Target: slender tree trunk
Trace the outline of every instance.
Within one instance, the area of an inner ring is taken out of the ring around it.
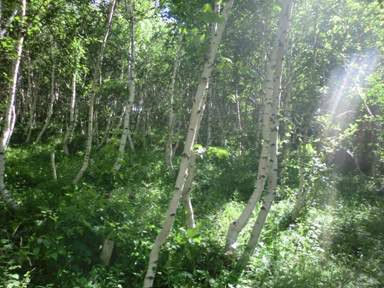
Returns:
[[[98,149],[99,149],[105,144],[108,142],[109,137],[112,125],[113,120],[115,115],[116,105],[117,107],[117,101],[113,101],[113,104],[110,113],[109,113],[103,138],[99,144],[97,148]]]
[[[196,154],[192,153],[190,162],[190,166],[183,190],[182,195],[183,201],[183,205],[186,211],[186,217],[187,215],[186,224],[189,229],[190,228],[195,228],[195,218],[192,204],[191,197],[190,196],[194,178],[196,173]]]
[[[69,156],[69,152],[68,143],[71,138],[74,131],[75,125],[75,119],[76,99],[76,91],[77,75],[77,71],[75,70],[72,77],[72,94],[70,104],[70,112],[69,125],[67,125],[67,127],[64,138],[63,143],[63,149],[65,154]]]
[[[283,57],[285,50],[285,45],[289,24],[290,13],[292,4],[292,0],[286,0],[282,1],[283,9],[280,16],[279,27],[271,58],[267,66],[267,74],[265,90],[265,106],[263,118],[263,132],[262,130],[263,139],[262,148],[258,168],[258,173],[255,188],[245,208],[238,219],[230,224],[227,235],[226,242],[226,246],[227,252],[231,252],[236,248],[236,244],[239,234],[248,222],[257,203],[260,199],[262,193],[265,187],[265,183],[269,173],[273,159],[270,154],[271,145],[275,145],[273,137],[274,129],[277,129],[275,122],[277,115],[277,106],[274,107],[274,103],[280,94],[280,82]]]
[[[224,31],[225,25],[233,5],[234,0],[229,0],[225,5],[223,12],[223,16],[224,20],[218,24],[216,29],[213,32],[206,57],[206,60],[195,96],[192,108],[190,119],[189,126],[182,156],[179,170],[175,186],[175,190],[166,213],[165,220],[161,230],[156,238],[149,256],[149,261],[143,287],[148,288],[153,287],[153,283],[155,278],[159,255],[161,247],[168,237],[173,225],[181,196],[183,191],[190,166],[191,156],[194,144],[199,130],[201,115],[202,115],[206,97],[206,90],[209,84],[209,80],[211,76],[217,51]]]
[[[6,100],[5,104],[6,110],[4,116],[4,124],[0,139],[0,194],[3,199],[10,207],[15,208],[18,206],[16,202],[8,191],[6,190],[4,178],[5,170],[5,154],[11,137],[13,132],[13,129],[16,118],[15,108],[15,104],[17,85],[22,52],[23,51],[24,35],[24,27],[22,27],[19,38],[17,42],[16,51],[16,57],[12,65],[12,74],[11,81],[8,94]],[[20,0],[21,8],[21,25],[24,26],[24,20],[26,15],[27,1],[25,0]]]
[[[269,176],[268,183],[268,191],[267,195],[263,198],[262,205],[259,212],[257,219],[252,229],[251,236],[243,253],[238,263],[238,270],[242,270],[246,266],[256,247],[258,243],[260,235],[265,223],[274,199],[276,194],[277,180],[277,148],[272,153],[271,157],[273,161],[271,172]]]
[[[278,116],[281,94],[281,84],[283,60],[286,48],[287,37],[289,26],[293,0],[286,0],[282,2],[283,8],[280,16],[279,31],[275,48],[277,56],[276,61],[274,66],[272,110],[272,115],[270,125],[271,130],[270,145],[270,159],[272,165],[268,174],[268,194],[263,198],[263,202],[259,212],[246,248],[238,263],[240,270],[244,268],[254,252],[259,240],[261,232],[264,226],[271,207],[276,194],[278,171],[278,161],[277,157],[278,149],[279,121]]]
[[[208,147],[212,145],[212,126],[213,106],[212,101],[214,93],[214,82],[213,80],[210,86],[207,100],[208,104],[208,108],[207,122],[207,133],[206,144]]]
[[[175,117],[175,87],[178,70],[181,60],[181,48],[182,34],[180,34],[178,41],[178,47],[172,74],[171,83],[169,91],[169,108],[168,131],[168,139],[166,144],[165,155],[166,163],[169,170],[171,171],[174,169],[173,164],[174,151],[173,149],[174,139]]]
[[[116,4],[116,0],[112,0],[110,3],[110,8],[108,17],[106,30],[101,45],[96,65],[94,74],[94,78],[92,82],[92,89],[89,101],[88,127],[87,132],[88,133],[85,152],[83,162],[81,167],[78,173],[74,179],[73,184],[77,184],[83,176],[89,165],[92,148],[93,137],[94,105],[95,107],[96,94],[100,85],[101,77],[101,72],[102,64],[104,56],[104,52],[112,24],[112,21],[115,9]]]
[[[306,193],[307,195],[305,188],[305,171],[304,164],[305,166],[304,159],[304,151],[305,151],[303,146],[304,144],[302,143],[300,148],[299,149],[299,154],[300,154],[298,158],[299,160],[299,185],[295,204],[292,213],[292,220],[295,220],[299,215],[305,205],[306,201]]]
[[[56,160],[55,162],[55,151],[52,151],[50,155],[51,164],[52,172],[52,176],[55,182],[58,178],[57,177]]]
[[[131,150],[134,151],[134,145],[131,137],[130,124],[130,117],[135,98],[135,38],[134,40],[135,32],[135,27],[134,4],[134,0],[131,0],[127,8],[129,14],[130,20],[130,44],[129,63],[128,80],[129,98],[125,108],[124,123],[123,131],[121,136],[118,154],[116,161],[113,167],[115,171],[119,171],[121,167],[124,156],[126,144],[128,139],[130,146]]]
[[[18,10],[19,9],[15,8],[12,13],[10,17],[7,20],[3,28],[0,29],[0,41],[8,32],[8,28],[10,27],[18,12]]]
[[[29,117],[27,127],[27,134],[25,142],[29,143],[34,125],[35,125],[35,118],[36,112],[35,114],[37,103],[37,95],[35,95],[34,90],[35,86],[34,85],[34,81],[33,72],[31,68],[31,64],[28,56],[28,90],[27,97],[30,98],[31,104],[29,111]]]
[[[53,63],[51,70],[51,85],[50,102],[48,108],[47,115],[43,126],[41,130],[36,139],[34,144],[38,144],[40,142],[41,138],[44,134],[46,130],[49,126],[51,118],[53,114],[53,110],[55,99],[56,101],[55,76],[55,67]]]

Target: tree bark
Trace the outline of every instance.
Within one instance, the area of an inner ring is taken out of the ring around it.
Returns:
[[[263,198],[263,202],[252,230],[251,235],[244,252],[239,261],[238,266],[240,270],[244,268],[254,252],[259,240],[261,232],[264,226],[271,207],[276,194],[278,171],[278,162],[277,155],[278,151],[279,121],[278,116],[281,94],[281,84],[283,60],[286,48],[287,37],[290,21],[293,0],[286,0],[282,2],[283,8],[280,15],[279,29],[276,46],[274,47],[277,55],[274,67],[272,110],[272,115],[270,125],[271,130],[270,141],[270,147],[269,149],[271,165],[268,175],[268,194]]]
[[[115,9],[116,4],[116,0],[112,0],[110,3],[110,8],[108,17],[106,30],[102,41],[95,69],[94,76],[92,83],[92,89],[89,101],[88,127],[87,132],[88,136],[87,137],[86,147],[83,162],[81,167],[79,171],[73,181],[73,184],[76,185],[80,180],[83,176],[89,165],[92,148],[93,137],[94,105],[95,107],[96,94],[101,81],[101,72],[102,64],[104,56],[104,52],[112,24],[112,21]]]
[[[129,97],[128,101],[125,106],[125,110],[123,131],[121,136],[118,154],[117,158],[113,167],[115,171],[119,171],[121,167],[124,156],[126,144],[128,139],[131,150],[134,151],[134,145],[131,137],[130,124],[130,117],[135,98],[135,38],[134,40],[135,32],[135,25],[134,4],[134,0],[131,0],[127,8],[129,14],[130,20],[130,43],[129,62],[128,81]]]
[[[35,114],[37,103],[37,95],[35,95],[34,90],[35,86],[34,85],[34,80],[33,71],[31,65],[31,61],[28,53],[27,59],[28,71],[28,79],[27,98],[28,98],[30,102],[29,113],[29,117],[27,127],[27,134],[25,142],[29,143],[34,125],[35,123]]]
[[[6,99],[5,105],[6,109],[4,116],[4,124],[0,139],[0,192],[1,196],[7,205],[12,208],[16,209],[18,206],[17,202],[13,199],[12,195],[6,190],[4,178],[5,174],[5,154],[11,137],[13,133],[13,129],[15,121],[16,121],[15,104],[17,86],[21,57],[22,54],[25,34],[24,27],[23,28],[26,14],[27,2],[26,0],[20,0],[21,8],[21,22],[22,28],[20,33],[16,48],[16,57],[12,64],[12,74],[10,86],[8,95]]]
[[[57,179],[57,172],[55,158],[55,153],[53,150],[50,155],[51,164],[52,172],[52,176],[55,182],[56,180],[57,182],[58,177]]]
[[[181,198],[190,165],[192,151],[200,126],[201,113],[202,116],[206,97],[206,90],[209,85],[209,80],[211,76],[217,51],[224,31],[225,25],[233,5],[234,0],[229,0],[225,5],[223,12],[223,21],[219,23],[213,32],[206,57],[206,60],[195,96],[192,108],[188,130],[179,170],[176,181],[174,194],[169,204],[164,223],[156,239],[149,256],[149,261],[143,287],[148,288],[153,287],[153,283],[155,278],[158,259],[161,247],[168,237],[173,226],[180,199]]]
[[[192,204],[191,197],[190,196],[194,178],[196,173],[196,154],[192,153],[191,157],[190,166],[183,190],[182,195],[183,201],[183,205],[186,211],[186,226],[189,228],[195,228],[196,224],[195,223],[195,218]]]
[[[292,213],[292,220],[295,220],[299,215],[305,205],[306,201],[306,196],[307,192],[305,189],[305,173],[304,164],[305,166],[304,160],[305,154],[304,156],[305,151],[304,146],[303,148],[304,143],[302,143],[300,148],[299,149],[299,154],[300,154],[298,158],[299,162],[299,184],[298,191],[296,196],[296,200]]]
[[[69,141],[72,137],[74,131],[75,125],[75,119],[76,99],[76,93],[77,75],[77,71],[75,70],[72,76],[72,92],[70,104],[70,114],[69,123],[67,127],[63,142],[63,149],[65,154],[69,156],[69,150],[68,145]]]
[[[285,45],[289,25],[289,21],[292,4],[292,0],[284,0],[282,3],[283,8],[280,15],[279,26],[270,61],[267,66],[267,74],[265,90],[265,106],[263,118],[263,129],[262,134],[263,138],[262,147],[258,168],[258,173],[255,188],[245,208],[238,219],[230,224],[227,235],[226,242],[226,249],[229,253],[236,249],[236,243],[240,233],[248,222],[256,205],[260,199],[261,195],[264,190],[266,180],[269,174],[273,158],[271,158],[270,148],[274,144],[274,137],[277,127],[275,121],[278,111],[278,104],[274,104],[280,96],[280,82],[283,58],[286,44]]]
[[[174,169],[173,164],[174,151],[173,147],[174,141],[175,117],[175,89],[176,79],[181,60],[181,48],[182,34],[180,34],[178,38],[178,47],[174,64],[170,87],[169,92],[169,108],[168,131],[168,139],[166,145],[165,154],[165,158],[168,169],[171,171]]]
[[[49,126],[51,118],[53,114],[53,111],[54,103],[56,99],[55,79],[55,68],[54,64],[52,64],[51,73],[51,87],[50,100],[49,104],[46,118],[43,126],[34,143],[34,144],[38,144],[40,142],[41,138],[44,134],[46,130]]]

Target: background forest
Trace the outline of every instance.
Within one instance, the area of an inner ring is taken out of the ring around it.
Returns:
[[[382,1],[365,0],[76,0],[0,0],[0,287],[100,287],[226,287],[230,288],[263,287],[384,287],[384,9]]]

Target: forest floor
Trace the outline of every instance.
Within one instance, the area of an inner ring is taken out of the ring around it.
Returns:
[[[0,245],[0,287],[141,287],[148,253],[157,232],[171,192],[174,180],[165,169],[162,150],[139,151],[129,159],[120,175],[111,175],[113,147],[106,146],[96,153],[90,170],[82,184],[77,187],[69,185],[80,164],[81,154],[77,160],[69,159],[64,154],[56,153],[58,177],[57,182],[52,179],[49,161],[50,147],[43,145],[28,149],[11,148],[9,153],[6,179],[9,189],[23,205],[17,213],[1,208]],[[384,287],[384,198],[372,192],[366,177],[355,175],[334,176],[323,190],[311,192],[307,208],[295,222],[289,217],[295,203],[283,187],[269,217],[260,245],[245,272],[238,276],[232,269],[235,259],[224,255],[223,248],[225,234],[229,224],[240,212],[247,196],[244,192],[252,185],[252,174],[241,179],[235,175],[228,177],[233,171],[225,160],[215,159],[203,159],[199,165],[199,171],[193,194],[193,200],[198,226],[194,229],[185,229],[183,212],[179,213],[174,230],[168,242],[163,248],[156,287],[360,287]],[[116,244],[110,267],[104,267],[99,261],[100,247],[106,237],[113,239]],[[244,176],[247,169],[239,164],[238,173]],[[241,238],[241,244],[246,241],[247,230]],[[243,186],[229,181],[242,182]]]

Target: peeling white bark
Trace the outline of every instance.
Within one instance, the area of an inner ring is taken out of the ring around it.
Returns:
[[[56,180],[57,182],[58,177],[57,176],[57,172],[55,158],[55,153],[53,150],[50,155],[51,165],[52,172],[52,176],[55,182]]]
[[[195,153],[192,153],[189,166],[187,178],[186,177],[185,183],[182,194],[183,201],[183,205],[186,211],[186,224],[188,228],[195,228],[196,224],[195,223],[195,219],[191,198],[191,191],[193,183],[194,178],[196,173],[196,157]]]
[[[175,117],[175,111],[174,113],[175,107],[175,89],[176,79],[181,60],[181,46],[182,34],[180,34],[178,38],[178,47],[174,64],[170,87],[169,92],[169,108],[168,131],[168,139],[166,144],[165,155],[166,162],[168,169],[172,171],[174,169],[173,164],[174,151],[173,147],[174,141]]]
[[[185,184],[188,173],[193,148],[200,126],[201,118],[206,98],[206,90],[209,84],[209,80],[211,76],[217,51],[224,31],[226,22],[230,13],[234,0],[229,0],[225,5],[223,12],[223,21],[217,24],[217,28],[212,33],[211,39],[206,57],[206,60],[195,96],[193,103],[188,130],[178,174],[175,186],[175,190],[167,210],[164,223],[156,239],[149,256],[149,261],[143,287],[148,288],[153,287],[154,280],[156,274],[157,264],[161,247],[168,237],[174,223],[176,214]]]
[[[74,132],[75,126],[75,115],[76,101],[77,71],[74,71],[73,75],[72,76],[72,92],[70,104],[70,114],[69,123],[67,127],[63,142],[63,148],[65,155],[69,155],[68,143],[70,139],[71,139]]]
[[[134,6],[134,2],[135,1],[131,0],[127,8],[130,19],[130,43],[129,62],[128,81],[129,97],[128,101],[125,106],[125,110],[123,127],[123,131],[121,136],[118,154],[117,158],[113,167],[115,171],[119,171],[121,167],[124,156],[127,140],[129,142],[131,150],[134,151],[134,146],[131,135],[130,122],[130,117],[135,98],[135,38],[134,40],[135,32],[135,23]]]
[[[44,134],[46,130],[49,126],[51,118],[53,114],[54,103],[57,97],[55,89],[55,67],[56,66],[52,65],[51,72],[51,83],[50,102],[48,108],[47,115],[43,126],[34,143],[34,144],[38,144],[40,142],[41,138]]]
[[[73,181],[74,186],[78,183],[83,176],[89,165],[92,148],[93,139],[94,113],[94,109],[96,98],[96,94],[101,81],[101,69],[103,61],[104,56],[104,52],[110,31],[111,30],[112,22],[116,4],[116,0],[112,0],[110,3],[110,7],[105,34],[102,41],[94,74],[94,78],[92,82],[92,88],[90,97],[89,102],[88,127],[87,132],[88,136],[87,137],[86,147],[83,161],[82,165],[79,171]]]
[[[262,133],[263,139],[262,148],[258,168],[258,173],[255,188],[245,208],[238,219],[230,224],[227,235],[226,242],[226,248],[228,253],[232,252],[236,249],[238,236],[250,219],[265,187],[265,183],[271,169],[271,164],[273,164],[273,155],[271,155],[271,146],[277,145],[274,141],[274,135],[278,127],[276,118],[278,113],[278,100],[280,93],[280,85],[282,65],[285,49],[292,3],[292,0],[286,0],[281,3],[283,7],[280,17],[278,30],[270,61],[267,66],[267,74],[265,92],[265,106],[263,118],[263,129]]]
[[[16,94],[19,71],[24,41],[24,32],[22,28],[19,38],[17,42],[16,51],[16,57],[12,65],[12,75],[10,84],[9,93],[6,99],[5,105],[6,109],[4,116],[4,124],[1,135],[0,140],[0,192],[1,196],[7,205],[13,208],[17,208],[18,205],[10,193],[6,190],[4,178],[5,174],[5,154],[11,137],[13,132],[14,125],[16,120],[15,105]],[[25,0],[20,0],[21,8],[21,25],[24,25],[24,20],[26,15],[27,1]]]

